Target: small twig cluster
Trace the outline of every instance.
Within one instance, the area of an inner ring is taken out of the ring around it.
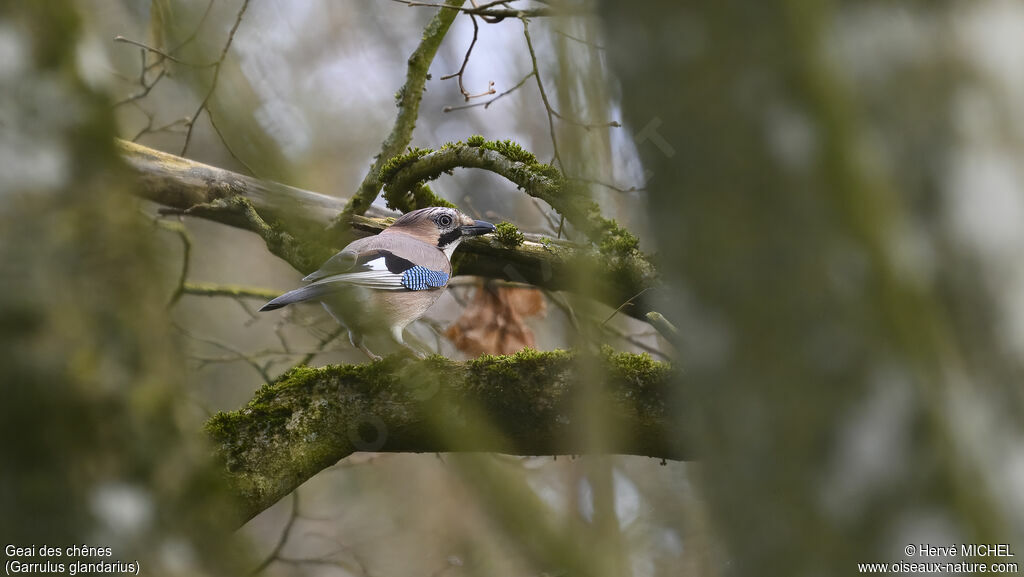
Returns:
[[[446,80],[457,77],[459,89],[467,102],[472,99],[493,94],[496,92],[494,88],[494,81],[489,81],[487,90],[481,93],[476,94],[472,94],[464,87],[464,74],[474,47],[478,39],[479,27],[476,16],[470,15],[474,30],[472,40],[466,52],[459,70],[455,73],[447,75],[441,77],[441,80]]]
[[[189,35],[173,48],[167,49],[151,46],[143,42],[120,35],[115,37],[113,41],[139,47],[142,62],[138,78],[139,90],[115,103],[115,107],[132,103],[147,119],[146,125],[133,136],[131,141],[136,142],[145,135],[163,132],[184,132],[184,140],[179,154],[185,157],[191,143],[196,121],[205,111],[213,128],[232,157],[252,173],[251,168],[235,154],[219,129],[209,108],[209,102],[216,90],[221,70],[243,17],[248,8],[249,0],[244,0],[236,16],[227,38],[216,60],[206,63],[189,63],[174,54],[194,40],[205,23],[213,5],[213,0],[210,0],[197,25]],[[166,62],[197,69],[212,69],[212,78],[209,86],[193,114],[155,127],[154,115],[140,105],[140,101],[147,97],[162,79],[170,75]],[[149,54],[157,56],[150,62]]]

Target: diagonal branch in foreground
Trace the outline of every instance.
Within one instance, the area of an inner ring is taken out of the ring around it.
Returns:
[[[381,149],[359,188],[345,207],[339,218],[339,224],[343,227],[347,224],[348,216],[364,214],[379,193],[381,186],[379,177],[380,169],[387,160],[401,153],[411,142],[425,85],[429,77],[429,68],[443,39],[458,13],[458,10],[442,8],[460,8],[465,0],[446,0],[425,29],[420,43],[407,60],[406,81],[396,95],[396,105],[398,110],[392,130],[382,143]]]
[[[578,359],[564,351],[542,352],[527,350],[515,355],[456,362],[437,356],[422,360],[394,356],[369,364],[295,369],[262,388],[244,409],[215,415],[206,426],[240,502],[240,521],[248,520],[283,497],[317,473],[356,451],[395,452],[497,452],[525,455],[583,454],[596,452],[639,455],[667,459],[682,459],[687,456],[680,440],[682,428],[673,404],[674,369],[645,355],[604,352],[596,358]],[[578,412],[583,398],[598,393],[605,407],[600,420],[602,442],[594,442],[586,417]],[[598,364],[606,379],[600,388],[582,378],[578,363]]]

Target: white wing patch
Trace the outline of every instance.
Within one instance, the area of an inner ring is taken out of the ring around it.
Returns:
[[[361,266],[373,271],[388,271],[385,257],[381,257],[368,261]]]

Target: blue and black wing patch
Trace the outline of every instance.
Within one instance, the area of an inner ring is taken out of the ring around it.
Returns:
[[[442,271],[437,271],[418,265],[385,249],[378,249],[357,255],[350,251],[337,254],[320,269],[303,279],[311,284],[289,292],[274,299],[262,307],[261,311],[273,310],[293,303],[321,299],[352,287],[362,287],[379,290],[416,291],[443,287],[448,283],[449,275]]]
[[[449,275],[440,271],[434,271],[422,266],[413,266],[403,271],[401,283],[407,289],[415,291],[441,287],[445,286],[449,279]]]

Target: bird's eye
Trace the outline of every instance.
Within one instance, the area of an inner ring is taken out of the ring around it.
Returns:
[[[450,227],[453,221],[452,217],[446,215],[442,215],[437,219],[438,224],[442,227]]]

